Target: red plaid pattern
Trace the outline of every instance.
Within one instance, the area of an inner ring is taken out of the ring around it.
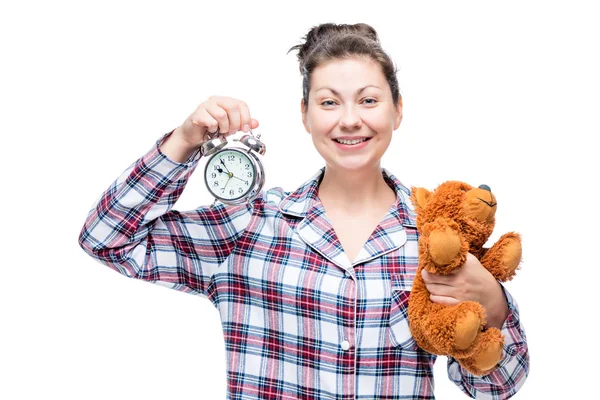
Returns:
[[[208,298],[220,312],[227,354],[228,400],[263,399],[434,399],[432,367],[436,357],[419,349],[408,329],[407,302],[418,262],[418,235],[408,189],[386,169],[382,169],[383,178],[397,194],[397,200],[368,240],[353,263],[347,258],[317,195],[324,168],[294,192],[285,192],[280,187],[264,191],[250,205],[228,206],[218,203],[183,212],[172,209],[199,161],[200,155],[198,150],[184,163],[174,162],[160,152],[159,146],[172,131],[163,135],[149,151],[126,169],[100,197],[90,211],[79,236],[79,244],[90,256],[125,276],[144,280]],[[515,393],[525,380],[529,369],[529,359],[525,334],[519,321],[517,304],[505,289],[511,313],[502,330],[506,338],[505,355],[497,370],[483,378],[471,375],[452,359],[448,361],[448,376],[468,395],[476,398],[505,399]]]

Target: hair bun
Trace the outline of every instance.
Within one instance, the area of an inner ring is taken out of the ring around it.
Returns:
[[[342,36],[346,35],[359,36],[379,43],[379,39],[375,29],[369,25],[364,23],[351,24],[343,24],[325,23],[317,26],[313,26],[307,34],[303,37],[304,43],[292,47],[288,52],[297,49],[298,51],[297,57],[301,65],[303,61],[313,48],[319,44],[325,42],[327,38],[334,36]]]
[[[390,87],[394,104],[399,105],[401,100],[395,66],[389,55],[382,48],[376,30],[371,26],[365,23],[347,24],[324,23],[311,28],[305,36],[303,42],[292,47],[287,51],[298,50],[297,57],[299,61],[299,70],[302,77],[303,101],[303,108],[309,104],[310,81],[312,73],[316,68],[333,60],[339,60],[358,59],[362,61],[367,59],[377,63],[381,66],[381,70]]]

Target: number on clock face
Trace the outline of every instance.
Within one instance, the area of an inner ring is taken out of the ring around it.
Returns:
[[[213,193],[222,198],[233,200],[241,197],[253,188],[255,176],[254,169],[251,161],[247,155],[240,151],[230,149],[219,152],[210,159],[206,168],[206,174],[205,178],[207,185]]]

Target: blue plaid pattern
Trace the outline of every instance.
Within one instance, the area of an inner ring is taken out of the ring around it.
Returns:
[[[386,169],[382,169],[383,177],[397,195],[397,200],[367,241],[354,262],[348,259],[316,194],[325,168],[292,193],[278,187],[264,191],[249,205],[228,206],[218,203],[184,212],[172,209],[197,165],[201,155],[197,151],[184,163],[173,162],[158,147],[173,131],[160,137],[151,149],[127,168],[98,199],[90,211],[79,236],[80,246],[94,259],[128,277],[144,280],[209,299],[220,312],[227,354],[227,398],[232,400],[265,399],[434,399],[433,367],[436,357],[418,348],[410,333],[407,318],[408,299],[418,264],[418,235],[408,189]],[[475,377],[450,358],[448,362],[448,376],[467,395],[478,398],[504,399],[513,395],[524,382],[529,370],[529,359],[525,334],[520,323],[517,304],[505,288],[511,314],[502,329],[506,339],[504,356],[498,368],[487,376]]]

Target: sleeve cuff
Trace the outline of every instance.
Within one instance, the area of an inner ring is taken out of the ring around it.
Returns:
[[[190,167],[194,163],[198,161],[201,157],[201,149],[199,145],[197,148],[184,163],[180,163],[175,161],[171,159],[163,153],[160,149],[160,147],[165,140],[174,132],[175,128],[158,139],[155,144],[154,147],[159,154],[159,156],[167,160],[173,164],[179,166]]]
[[[526,336],[524,330],[520,321],[518,304],[504,286],[505,285],[500,284],[506,297],[509,310],[509,313],[502,327],[501,332],[504,336],[504,348],[505,356],[503,361],[507,360],[518,353],[525,344],[526,342]]]
[[[160,176],[170,180],[178,180],[183,174],[192,172],[198,164],[199,161],[202,156],[200,147],[197,148],[184,163],[177,162],[171,159],[160,150],[160,147],[169,136],[173,133],[175,129],[173,129],[160,137],[146,154],[142,157],[141,161],[142,165],[156,173]]]

